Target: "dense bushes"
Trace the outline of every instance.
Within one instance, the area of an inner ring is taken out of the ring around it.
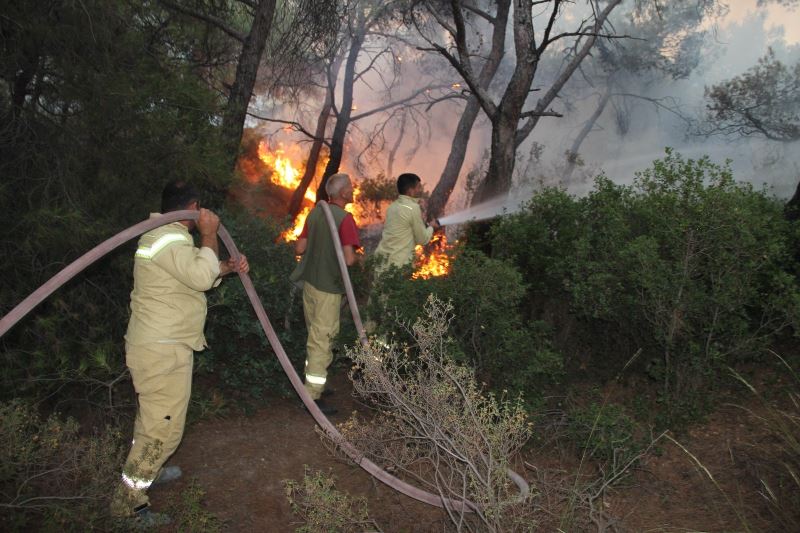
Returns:
[[[206,331],[206,335],[210,348],[196,357],[199,375],[214,376],[228,393],[235,394],[238,399],[247,401],[261,398],[269,390],[281,392],[288,391],[288,381],[270,347],[240,282],[233,275],[216,289],[208,293],[209,310]],[[302,368],[305,352],[306,333],[302,313],[302,295],[289,283],[289,276],[295,264],[293,249],[279,238],[282,228],[271,222],[255,218],[247,213],[229,210],[221,214],[226,226],[241,252],[247,256],[251,267],[250,275],[262,303],[288,355],[295,358],[296,366]]]
[[[534,387],[558,378],[561,372],[561,358],[550,346],[547,326],[542,322],[524,321],[517,308],[525,295],[525,286],[519,273],[509,263],[490,258],[477,251],[465,249],[458,252],[448,276],[410,280],[409,271],[391,269],[376,281],[371,298],[370,315],[377,325],[377,333],[381,335],[399,335],[402,340],[409,340],[408,332],[398,327],[398,322],[411,323],[420,315],[429,294],[434,294],[441,300],[451,302],[455,311],[450,330],[455,341],[452,355],[462,362],[467,362],[475,368],[479,378],[496,388],[505,388],[514,392],[530,391],[530,399],[537,397]]]
[[[106,511],[108,498],[119,479],[119,470],[124,458],[124,443],[120,433],[108,428],[96,436],[81,435],[76,421],[52,415],[43,420],[29,405],[19,401],[0,404],[0,516],[5,527],[11,531],[34,530],[90,530],[109,520]]]
[[[671,423],[697,412],[708,400],[720,367],[754,358],[782,329],[795,324],[800,308],[800,294],[795,278],[787,272],[791,258],[792,229],[782,216],[781,205],[750,186],[734,182],[730,170],[705,160],[686,160],[668,150],[666,157],[638,175],[632,186],[616,185],[604,177],[598,178],[595,188],[586,198],[574,199],[562,191],[548,190],[536,196],[523,212],[499,220],[492,229],[493,256],[513,262],[531,284],[527,300],[529,316],[546,318],[555,329],[568,328],[573,334],[556,343],[564,353],[591,354],[591,370],[611,376],[621,371],[638,352],[637,364],[658,386],[661,423]]]
[[[169,178],[191,178],[199,187],[220,188],[229,176],[215,124],[219,97],[194,75],[191,50],[197,45],[190,26],[181,30],[167,24],[167,14],[142,3],[97,1],[44,3],[25,0],[5,4],[0,26],[0,173],[0,210],[5,230],[0,246],[0,315],[5,313],[65,265],[105,239],[157,210],[162,187]],[[107,402],[108,386],[124,371],[122,340],[127,320],[134,243],[127,244],[54,295],[0,341],[0,397],[31,396],[66,401],[73,399]]]
[[[491,258],[469,246],[458,251],[449,276],[411,281],[407,272],[394,271],[376,281],[369,312],[378,325],[378,334],[405,334],[391,325],[396,313],[405,322],[417,316],[429,292],[453,302],[456,316],[453,326],[457,355],[475,366],[481,378],[496,387],[526,392],[530,397],[562,374],[562,358],[568,369],[607,379],[626,372],[637,372],[652,383],[644,397],[657,402],[651,423],[675,427],[702,413],[710,404],[720,368],[757,359],[778,334],[795,326],[800,310],[800,290],[792,272],[797,230],[782,217],[782,205],[762,191],[734,181],[729,168],[711,163],[708,159],[688,160],[668,150],[665,158],[639,174],[632,185],[616,185],[602,175],[586,198],[575,198],[560,190],[548,189],[537,194],[521,212],[496,220],[490,229]]]

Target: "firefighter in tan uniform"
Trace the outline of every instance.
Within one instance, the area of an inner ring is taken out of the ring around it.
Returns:
[[[162,197],[162,213],[186,209],[199,210],[198,222],[189,220],[167,224],[144,234],[139,241],[134,263],[134,286],[131,296],[131,315],[126,336],[126,360],[138,398],[138,409],[134,426],[133,443],[122,473],[122,480],[113,497],[111,511],[116,516],[136,516],[140,521],[162,523],[168,520],[165,516],[150,512],[146,490],[156,481],[166,481],[180,476],[179,467],[161,468],[181,441],[191,391],[193,351],[201,351],[207,346],[203,331],[207,312],[205,291],[218,284],[221,277],[232,272],[249,272],[249,266],[244,256],[237,262],[232,259],[221,263],[218,259],[217,236],[219,218],[211,211],[199,207],[199,195],[193,187],[183,182],[172,182],[165,187]],[[197,248],[189,231],[196,226],[200,234],[202,247]],[[161,213],[152,213],[150,218],[159,217]]]
[[[427,244],[433,236],[434,229],[441,227],[434,221],[429,227],[423,220],[418,198],[423,193],[423,185],[419,176],[409,173],[398,176],[397,185],[399,196],[387,209],[381,240],[374,253],[385,261],[376,268],[378,274],[390,266],[405,267],[413,262],[415,246]]]

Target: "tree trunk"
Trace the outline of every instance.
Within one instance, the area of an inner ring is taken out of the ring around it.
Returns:
[[[593,35],[586,36],[586,41],[581,48],[567,65],[556,80],[541,99],[538,101],[534,112],[540,113],[544,111],[549,107],[572,76],[578,69],[582,61],[589,53],[597,39],[596,34],[600,32],[606,20],[610,14],[623,0],[611,0],[603,11],[597,14],[592,30]],[[534,115],[530,117],[519,131],[516,138],[516,145],[519,146],[528,136],[536,126],[541,118],[541,115]]]
[[[324,137],[332,106],[329,93],[318,118],[315,134],[306,164],[304,173],[298,186],[295,190],[290,200],[288,212],[292,219],[296,218],[300,211],[307,189],[314,177],[317,165],[324,141]]]
[[[547,34],[544,38],[540,49],[534,49],[531,44],[534,40],[533,26],[530,12],[531,0],[520,0],[515,9],[514,16],[514,37],[517,60],[514,72],[498,107],[497,118],[493,120],[492,147],[488,172],[484,181],[479,185],[473,198],[473,205],[507,191],[512,183],[516,147],[522,142],[538,123],[541,115],[553,101],[590,51],[608,16],[623,0],[610,0],[606,7],[596,17],[590,35],[585,37],[586,41],[537,105],[533,113],[521,130],[517,132],[521,111],[535,74],[540,54],[547,45]],[[507,129],[514,128],[514,134],[511,138],[513,148],[500,144],[508,141],[509,137]],[[553,8],[554,15],[560,7],[557,3]]]
[[[325,186],[329,177],[339,171],[343,155],[345,137],[349,126],[353,102],[353,92],[355,80],[355,68],[365,36],[365,31],[363,15],[359,14],[360,19],[356,34],[352,38],[346,62],[342,89],[343,93],[341,106],[339,107],[335,125],[331,140],[329,159],[316,195],[317,200],[328,200],[328,196],[325,190]]]
[[[491,152],[488,171],[486,177],[479,185],[471,203],[476,204],[507,191],[511,186],[515,159],[515,137],[522,110],[537,69],[540,51],[533,47],[534,37],[531,0],[519,0],[515,5],[513,17],[514,38],[516,57],[515,69],[497,108],[496,114],[492,119],[492,131]],[[557,3],[552,9],[559,10]]]
[[[583,142],[593,128],[599,118],[602,114],[610,98],[610,92],[608,89],[601,99],[595,111],[590,118],[586,122],[574,141],[570,149],[567,154],[567,165],[563,178],[565,182],[569,181],[576,165],[577,160],[580,148]]]
[[[389,152],[387,163],[387,178],[391,179],[393,175],[393,167],[397,152],[401,144],[405,134],[405,130],[407,122],[407,114],[403,112],[398,136]]]
[[[318,118],[315,135],[306,164],[304,174],[290,201],[288,213],[294,220],[300,212],[307,189],[314,177],[324,141],[325,135],[333,104],[336,80],[343,58],[342,54],[337,54],[330,65],[329,81],[326,93],[326,98]]]
[[[231,167],[235,166],[238,154],[248,107],[255,84],[261,58],[269,36],[276,5],[276,0],[260,0],[257,6],[250,31],[244,42],[237,65],[235,77],[229,96],[223,119],[222,129],[223,141],[229,149],[231,160]]]
[[[473,94],[468,100],[460,119],[451,146],[451,150],[444,169],[428,201],[427,214],[429,218],[437,218],[442,215],[450,196],[456,185],[461,171],[473,125],[481,108],[480,102]],[[479,76],[479,85],[485,89],[489,87],[503,58],[507,24],[510,5],[510,0],[499,0],[497,4],[492,40],[492,46],[487,60],[482,67]]]

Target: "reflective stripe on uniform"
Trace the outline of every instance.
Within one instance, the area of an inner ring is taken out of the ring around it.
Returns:
[[[151,259],[160,251],[167,246],[172,243],[181,241],[185,242],[189,242],[188,236],[178,233],[169,233],[160,237],[150,246],[140,246],[136,252],[135,257],[143,259]]]
[[[123,483],[130,488],[136,490],[143,490],[148,488],[154,482],[151,480],[129,476],[123,473],[122,478]]]
[[[305,374],[306,380],[306,382],[309,383],[317,385],[325,385],[326,381],[326,377],[321,377],[309,374]]]

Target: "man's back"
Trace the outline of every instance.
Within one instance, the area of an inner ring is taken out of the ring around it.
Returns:
[[[430,240],[433,234],[433,228],[425,225],[422,218],[421,209],[416,199],[406,195],[401,194],[396,201],[391,204],[387,210],[385,223],[381,240],[376,250],[376,254],[385,258],[388,266],[404,267],[413,261],[414,246],[425,244]]]
[[[150,343],[169,344],[185,344],[195,350],[201,350],[205,345],[203,331],[206,315],[206,299],[204,291],[212,287],[220,272],[216,256],[207,248],[196,248],[187,228],[179,223],[171,223],[148,232],[140,238],[134,265],[134,287],[131,293],[131,315],[125,340],[132,345],[141,345]]]

